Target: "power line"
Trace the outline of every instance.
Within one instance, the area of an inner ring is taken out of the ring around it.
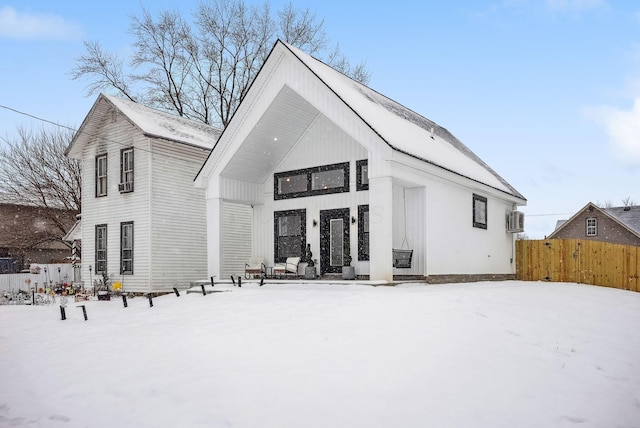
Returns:
[[[18,110],[17,109],[0,104],[0,108],[2,108],[16,113],[22,115],[62,128],[72,131],[77,134],[79,130],[71,127],[54,122],[50,120],[39,117],[35,115]],[[149,154],[161,157],[165,157],[171,159],[175,158],[172,155],[155,152],[151,150],[131,144],[128,144],[105,137],[100,137],[105,141],[111,142],[120,146],[124,148],[132,147],[140,151],[149,153]],[[204,147],[199,147],[203,150],[209,152],[213,149],[208,149]],[[89,136],[92,137],[99,137],[99,134],[95,133]]]
[[[32,114],[28,113],[0,104],[0,108],[4,108],[5,109],[16,113],[22,115],[47,123],[63,128],[76,132],[77,132],[77,129],[72,128],[68,126],[62,125],[58,123],[39,117]]]

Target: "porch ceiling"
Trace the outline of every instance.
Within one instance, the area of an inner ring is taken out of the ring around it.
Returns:
[[[222,171],[222,175],[229,178],[261,184],[265,182],[313,122],[319,113],[316,109],[288,86],[284,86],[264,113],[254,126],[231,160]]]

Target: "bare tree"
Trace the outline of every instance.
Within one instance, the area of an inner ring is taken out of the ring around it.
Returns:
[[[61,241],[71,226],[68,216],[61,215],[62,211],[79,213],[81,202],[81,172],[80,163],[76,160],[66,157],[64,153],[73,135],[74,130],[58,127],[49,129],[43,128],[37,131],[18,128],[15,136],[2,138],[5,144],[0,147],[0,192],[6,200],[19,204],[40,207],[44,216],[54,227],[46,233],[41,233],[33,245],[49,240]]]
[[[635,204],[634,200],[629,196],[628,196],[622,200],[623,206],[628,207],[634,206]]]
[[[278,38],[320,58],[327,51],[328,39],[324,30],[324,21],[307,9],[296,9],[290,3],[274,14],[268,2],[258,6],[249,6],[242,0],[211,0],[200,4],[191,25],[179,12],[163,10],[156,19],[143,7],[140,16],[131,16],[130,32],[135,39],[133,45],[135,50],[129,62],[132,70],[126,74],[122,62],[116,55],[105,52],[98,42],[85,42],[86,54],[78,58],[71,74],[73,79],[88,79],[87,95],[92,95],[100,91],[112,91],[129,99],[211,125],[226,126]],[[364,84],[368,83],[369,75],[363,62],[353,67],[337,45],[326,54],[325,62]]]

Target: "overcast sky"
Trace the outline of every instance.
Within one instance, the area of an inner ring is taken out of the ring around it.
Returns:
[[[539,239],[552,232],[558,219],[566,219],[590,201],[620,206],[627,196],[640,205],[640,3],[630,0],[551,0],[397,1],[381,4],[361,1],[293,1],[294,7],[313,9],[325,22],[326,33],[354,63],[364,61],[371,74],[369,86],[448,129],[526,197],[526,235]],[[10,137],[18,127],[40,128],[44,123],[11,109],[75,128],[80,125],[96,98],[86,96],[86,82],[70,80],[69,74],[79,56],[85,53],[83,41],[97,41],[123,58],[128,58],[133,40],[128,32],[131,14],[139,15],[142,4],[153,13],[162,9],[178,9],[187,15],[196,10],[199,1],[142,0],[138,2],[112,0],[108,2],[11,0],[0,2],[0,138]],[[270,1],[275,10],[288,1]],[[261,4],[263,0],[245,0],[247,4]]]

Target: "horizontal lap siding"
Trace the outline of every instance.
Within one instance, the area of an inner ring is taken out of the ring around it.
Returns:
[[[99,277],[95,273],[95,226],[99,224],[107,224],[107,271],[113,281],[123,282],[126,290],[145,290],[149,282],[149,247],[148,202],[149,172],[148,167],[149,151],[148,140],[121,115],[114,121],[106,121],[100,130],[99,136],[91,140],[83,151],[82,188],[82,249],[83,255],[82,280],[87,286]],[[120,223],[134,221],[134,274],[123,277],[120,273]],[[121,194],[117,188],[120,181],[120,150],[129,147],[134,147],[134,192]],[[108,191],[105,197],[95,198],[95,155],[107,153],[108,181]],[[91,274],[88,266],[92,267]]]
[[[205,194],[203,189],[194,187],[193,179],[207,156],[207,151],[185,145],[155,140],[152,145],[154,153],[152,157],[150,206],[152,263],[151,268],[151,289],[156,290],[166,290],[177,285],[184,286],[193,281],[207,279]]]

